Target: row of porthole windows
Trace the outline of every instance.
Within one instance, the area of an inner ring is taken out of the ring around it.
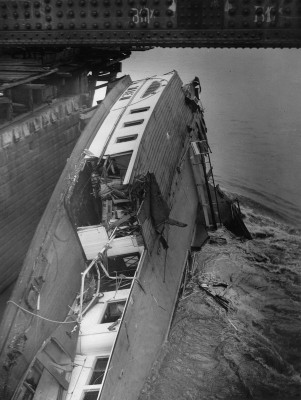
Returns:
[[[116,138],[116,143],[122,143],[136,140],[138,138],[138,134],[134,134],[130,135],[124,136]],[[137,119],[139,120],[134,120],[125,122],[122,127],[130,127],[139,125],[143,124],[144,120],[145,119]],[[151,106],[147,106],[143,107],[130,109],[130,114],[137,114],[149,111],[150,107]],[[154,82],[157,90],[157,86],[158,82],[154,81],[148,88],[144,94],[143,97],[144,97],[148,94],[150,87],[151,89],[151,93],[154,89]],[[128,96],[121,98],[123,99],[128,99],[132,96],[130,95]]]
[[[136,140],[138,136],[138,134],[133,134],[131,135],[130,135],[119,137],[116,139],[116,143],[121,143]],[[125,127],[129,127],[139,125],[143,123],[144,121],[144,119],[141,119],[137,120],[125,122],[123,126]],[[141,107],[143,108],[139,108],[130,110],[130,114],[134,114],[147,111],[151,108],[149,107]]]
[[[131,134],[133,135],[129,135],[120,137],[117,138],[116,143],[121,143],[136,140],[138,136],[138,134]],[[140,120],[129,121],[125,122],[123,126],[125,127],[129,127],[133,126],[140,125],[144,122],[144,119],[138,119]],[[149,110],[151,108],[148,106],[146,107],[144,107],[133,109],[130,110],[130,114],[135,114],[145,112]]]

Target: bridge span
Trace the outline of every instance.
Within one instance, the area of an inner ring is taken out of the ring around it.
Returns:
[[[92,46],[104,49],[141,50],[156,46],[167,47],[211,47],[230,48],[234,47],[251,48],[258,47],[271,48],[278,47],[282,48],[301,47],[301,0],[295,0],[30,0],[1,0],[0,5],[0,48],[18,46],[25,48],[38,47],[47,48]]]

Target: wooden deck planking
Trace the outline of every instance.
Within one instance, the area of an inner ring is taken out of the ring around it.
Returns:
[[[178,79],[174,79],[170,82],[174,95],[171,99],[167,91],[163,93],[162,97],[155,110],[155,114],[157,126],[157,130],[152,132],[151,120],[147,127],[146,138],[146,145],[143,147],[146,148],[148,158],[152,160],[149,167],[150,171],[155,173],[157,179],[159,184],[163,184],[161,188],[164,197],[168,199],[169,188],[166,184],[166,176],[167,177],[169,185],[171,184],[171,179],[174,173],[174,169],[176,165],[180,146],[183,140],[183,136],[187,134],[185,119],[181,118],[181,121],[176,115],[175,118],[171,118],[171,114],[176,113],[175,110],[183,108],[183,104],[177,102],[177,98],[182,98],[184,103],[184,96],[181,89],[181,84]],[[168,154],[167,149],[169,148],[171,141],[172,143],[173,151]],[[186,118],[188,122],[192,116],[189,109]],[[163,105],[166,103],[171,105],[164,110],[161,105],[161,101]],[[170,137],[168,140],[166,135],[168,131]],[[165,168],[162,168],[162,159]],[[166,152],[165,156],[162,152]]]
[[[176,74],[169,83],[156,106],[147,126],[141,143],[134,168],[135,175],[144,174],[148,172],[153,172],[166,201],[170,200],[169,199],[172,182],[179,159],[181,153],[189,135],[187,125],[191,123],[192,118],[191,111],[185,103],[185,98],[181,87],[182,83]],[[155,238],[154,229],[149,230],[151,226],[151,222],[147,220],[141,225],[148,249],[152,251]]]

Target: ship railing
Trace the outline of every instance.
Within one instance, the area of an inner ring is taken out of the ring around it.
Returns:
[[[81,274],[81,286],[79,299],[80,301],[79,314],[78,318],[79,324],[82,320],[83,316],[94,303],[95,299],[99,296],[100,282],[100,273],[99,266],[107,278],[114,280],[119,280],[121,276],[110,276],[110,275],[103,262],[105,254],[111,243],[114,239],[116,235],[116,231],[119,227],[115,227],[108,241],[102,249],[95,258],[91,261],[89,265]],[[94,266],[96,267],[97,277],[97,286],[96,291],[92,298],[87,305],[84,306],[85,282],[87,275]],[[136,280],[135,275],[134,277],[122,275],[122,278],[128,280]]]
[[[91,269],[95,264],[98,258],[94,258],[84,272],[81,273],[82,277],[81,276],[81,281],[80,302],[80,307],[78,319],[79,324],[82,321],[83,315],[91,306],[98,295],[99,294],[100,282],[100,273],[98,269],[97,267],[96,269],[98,277],[97,282],[97,287],[96,292],[93,297],[83,311],[83,304],[84,292],[85,292],[84,288],[85,280],[86,276]]]
[[[81,274],[81,279],[80,300],[80,307],[78,319],[80,323],[82,321],[83,315],[91,306],[94,302],[95,298],[98,297],[99,293],[100,283],[100,273],[98,268],[96,268],[97,273],[98,277],[97,282],[97,287],[96,292],[93,297],[83,311],[83,303],[85,288],[85,279],[90,270],[96,265],[99,260],[101,254],[102,255],[106,251],[112,241],[115,237],[115,235],[117,227],[116,227],[112,233],[109,239],[109,240],[95,258],[91,261],[89,265]]]

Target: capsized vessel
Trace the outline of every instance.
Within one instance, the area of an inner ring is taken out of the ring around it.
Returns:
[[[112,399],[136,399],[168,333],[179,289],[191,246],[199,248],[208,236],[208,231],[221,221],[217,191],[209,181],[213,176],[211,167],[203,108],[199,99],[199,83],[197,79],[191,84],[183,87],[176,71],[167,74],[133,82],[127,77],[120,80],[100,106],[79,141],[55,190],[38,228],[27,256],[17,285],[9,302],[1,328],[1,351],[0,362],[5,373],[1,379],[3,398],[24,399],[77,399],[81,400]]]

